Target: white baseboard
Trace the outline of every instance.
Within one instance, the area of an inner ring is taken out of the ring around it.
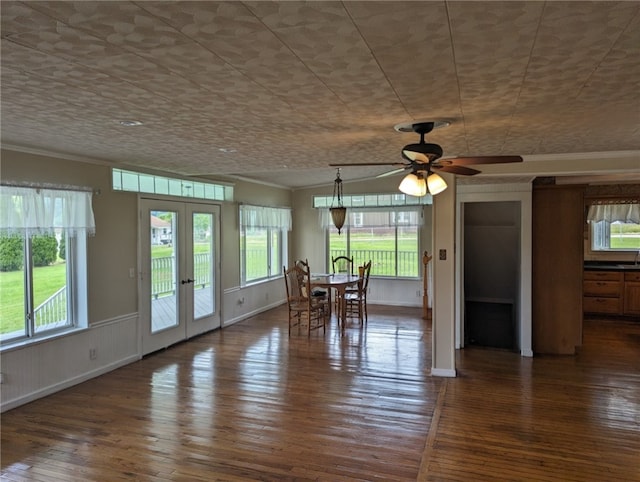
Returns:
[[[280,300],[266,305],[259,308],[230,319],[226,320],[222,323],[222,328],[227,327],[244,320],[257,315],[263,312],[270,310],[279,306],[287,302],[286,301]]]
[[[4,412],[60,391],[66,389],[124,366],[137,361],[140,359],[140,355],[134,355],[108,365],[102,366],[92,371],[86,372],[78,376],[53,384],[20,397],[4,402],[1,407],[0,411]]]
[[[432,376],[453,378],[457,376],[457,374],[455,369],[446,369],[432,368],[431,370],[431,374]]]

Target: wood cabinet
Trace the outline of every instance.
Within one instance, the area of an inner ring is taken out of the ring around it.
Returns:
[[[534,185],[532,200],[533,217],[532,230],[532,266],[533,270],[532,289],[532,338],[534,353],[561,354],[574,354],[577,346],[582,345],[583,287],[583,256],[584,210],[583,188],[579,186]]]
[[[585,271],[583,282],[583,307],[585,313],[614,314],[622,314],[623,310],[623,295],[624,277],[622,272],[610,271]]]
[[[583,281],[583,305],[585,313],[596,314],[634,316],[640,315],[640,271],[617,271],[595,270],[585,270]]]
[[[624,277],[625,278],[624,285],[624,315],[636,315],[640,316],[640,271],[634,272],[625,272]]]

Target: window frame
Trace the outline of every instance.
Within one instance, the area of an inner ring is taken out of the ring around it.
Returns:
[[[13,183],[2,183],[0,195],[3,210],[0,237],[20,239],[22,244],[20,254],[22,265],[16,278],[22,278],[23,289],[20,294],[23,298],[21,306],[23,325],[17,318],[19,329],[0,335],[0,351],[11,349],[54,338],[88,328],[88,243],[87,236],[95,234],[95,222],[91,200],[93,193],[90,188],[76,186],[40,185]],[[35,307],[34,294],[39,288],[38,284],[43,280],[41,270],[36,275],[35,270],[47,269],[51,266],[35,266],[33,243],[38,236],[54,236],[58,244],[56,250],[57,257],[63,238],[65,243],[64,270],[64,285],[53,284],[56,295],[64,288],[64,300],[52,309],[53,314],[44,325],[37,326],[37,311],[53,298],[49,297]],[[3,329],[13,326],[7,322]],[[61,307],[64,302],[64,314]]]
[[[611,247],[611,243],[612,225],[621,224],[628,224],[636,226],[640,226],[640,224],[632,223],[608,222],[610,221],[602,220],[604,221],[591,222],[589,231],[590,241],[590,250],[595,253],[635,253],[640,251],[640,247],[620,247],[622,248]],[[604,241],[604,243],[600,244],[599,240]],[[603,233],[600,231],[606,231]]]
[[[598,199],[589,203],[587,213],[589,249],[592,253],[636,253],[640,251],[640,246],[634,246],[612,247],[612,234],[614,231],[613,226],[620,225],[626,225],[637,226],[631,231],[640,235],[640,205],[637,199]]]
[[[395,220],[389,223],[386,229],[393,229],[394,255],[395,275],[375,273],[375,259],[372,268],[371,277],[393,279],[413,280],[421,278],[421,225],[408,223],[400,213],[406,213],[404,206],[397,206],[397,209],[383,208],[379,210],[373,208],[366,210],[373,214],[378,214],[383,213],[388,215],[390,220]],[[416,251],[415,276],[407,276],[399,275],[398,272],[400,266],[399,259],[399,230],[405,229],[414,227],[416,231]],[[366,223],[363,223],[364,226],[356,226],[349,222],[342,228],[342,234],[339,236],[345,236],[346,240],[345,244],[346,252],[342,253],[348,257],[352,257],[352,230],[366,228]],[[332,264],[331,237],[332,231],[336,231],[334,226],[329,225],[325,228],[326,260],[327,271],[330,272]],[[359,264],[359,262],[354,255],[354,262]],[[396,221],[401,217],[401,221]],[[357,213],[351,213],[352,216]]]
[[[288,233],[291,229],[292,224],[290,207],[275,207],[246,204],[240,204],[238,208],[239,220],[239,245],[240,249],[239,258],[240,283],[241,287],[282,277],[281,267],[288,258]],[[265,276],[247,279],[247,229],[258,230],[265,233],[266,244],[264,248],[266,254],[267,270]],[[274,235],[278,246],[273,246]],[[273,259],[274,255],[281,258],[277,260]]]
[[[33,285],[34,277],[33,271],[35,267],[33,261],[32,241],[36,234],[24,234],[20,236],[23,241],[23,258],[24,305],[24,321],[23,330],[20,335],[9,337],[4,334],[0,334],[0,351],[33,343],[88,328],[87,257],[87,241],[85,236],[70,236],[64,232],[60,234],[65,237],[65,255],[66,319],[64,325],[38,330],[36,326],[35,311],[38,307],[34,306],[34,289]]]
[[[246,235],[247,227],[242,225],[240,227],[240,286],[246,286],[267,281],[278,278],[282,276],[281,265],[287,257],[288,250],[287,235],[288,231],[283,228],[272,227],[251,228],[258,229],[265,232],[266,244],[264,248],[267,258],[267,272],[265,276],[255,278],[247,279],[247,256]],[[273,242],[275,237],[278,246],[274,247]],[[280,258],[277,260],[272,259],[274,254]]]

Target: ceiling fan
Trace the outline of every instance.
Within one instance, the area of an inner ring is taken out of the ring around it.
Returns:
[[[445,190],[447,186],[445,180],[435,172],[437,171],[469,176],[482,172],[466,166],[474,165],[523,162],[522,156],[472,156],[456,157],[441,159],[443,152],[442,147],[436,144],[425,142],[425,135],[436,128],[448,126],[450,122],[442,121],[423,121],[421,122],[395,125],[395,129],[400,132],[414,132],[420,135],[420,143],[408,144],[402,150],[402,158],[407,162],[377,162],[355,163],[331,163],[331,167],[362,166],[391,165],[399,168],[377,176],[382,177],[408,170],[412,171],[402,181],[399,188],[404,193],[415,196],[423,196],[428,193],[435,195]]]

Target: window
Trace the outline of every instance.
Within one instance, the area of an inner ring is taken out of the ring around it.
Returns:
[[[591,248],[594,251],[640,251],[640,204],[631,202],[612,202],[608,203],[593,204],[589,207],[588,220],[590,224]]]
[[[406,206],[418,206],[432,204],[432,197],[430,194],[420,197],[416,197],[399,193],[391,194],[372,194],[344,195],[342,199],[344,207],[366,207],[371,208],[375,207]],[[313,208],[327,208],[331,207],[334,200],[332,196],[324,196],[318,195],[313,197]]]
[[[87,326],[86,257],[86,235],[96,232],[91,203],[91,192],[29,187],[1,186],[0,191],[0,205],[1,211],[0,230],[0,340],[3,344],[30,340],[61,331]]]
[[[135,172],[114,168],[112,171],[112,185],[114,190],[157,194],[201,199],[225,201],[232,201],[234,194],[234,188],[230,185],[219,183],[194,181]]]
[[[423,217],[420,208],[401,207],[403,208],[352,208],[347,210],[347,221],[341,235],[328,220],[325,224],[328,233],[329,255],[326,266],[331,266],[331,258],[339,255],[353,256],[355,265],[360,266],[372,260],[371,274],[376,276],[399,277],[420,277],[419,235]]]
[[[240,205],[240,227],[241,285],[281,276],[284,262],[287,257],[287,238],[286,234],[291,228],[291,214],[290,209]]]

